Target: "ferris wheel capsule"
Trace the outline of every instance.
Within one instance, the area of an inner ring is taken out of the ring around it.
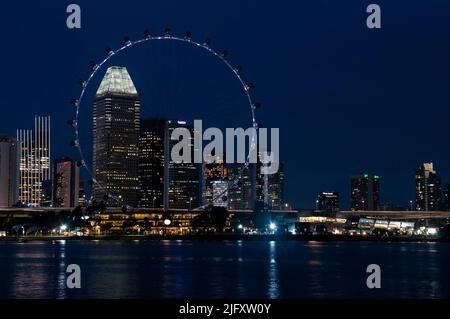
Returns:
[[[252,83],[248,83],[244,85],[246,86],[245,87],[247,91],[252,90],[250,89],[254,89],[254,84]]]
[[[235,71],[238,72],[238,73],[243,71],[243,66],[242,65],[238,65],[235,67]]]
[[[71,101],[71,105],[75,106],[76,108],[78,105],[78,100],[74,98],[72,98]]]
[[[128,46],[131,45],[131,42],[129,37],[128,36],[124,36],[123,41],[124,44]]]
[[[77,80],[77,82],[80,86],[84,87],[86,84],[86,82],[82,79],[81,78]]]
[[[111,48],[111,46],[110,48],[109,46],[105,48],[105,52],[106,51],[108,56],[110,56],[114,54],[114,52]]]
[[[193,37],[192,36],[191,32],[187,31],[185,34],[185,37],[183,37],[187,40],[189,40]]]
[[[164,36],[167,37],[171,37],[172,30],[169,28],[165,28],[164,32]]]
[[[229,54],[228,50],[223,50],[221,54],[222,59],[223,58],[227,58]]]
[[[144,31],[144,38],[147,39],[150,37],[150,33],[148,29],[147,29],[145,30]]]
[[[211,40],[208,38],[207,37],[203,43],[203,45],[208,46],[211,44]]]

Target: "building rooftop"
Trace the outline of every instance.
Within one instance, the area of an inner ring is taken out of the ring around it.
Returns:
[[[107,70],[96,93],[96,96],[106,95],[106,94],[129,95],[133,95],[137,97],[138,93],[130,76],[126,68],[127,67],[111,66]]]

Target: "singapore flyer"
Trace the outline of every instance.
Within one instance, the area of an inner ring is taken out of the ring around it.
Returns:
[[[75,116],[73,120],[69,120],[68,124],[74,128],[75,139],[69,144],[77,149],[80,158],[79,165],[85,169],[91,178],[91,183],[95,189],[101,190],[104,194],[104,200],[112,204],[111,200],[117,204],[129,206],[129,203],[123,201],[119,195],[113,193],[105,187],[104,183],[97,178],[95,173],[90,167],[89,163],[86,159],[82,144],[80,141],[80,112],[85,102],[86,91],[91,83],[96,74],[102,71],[104,66],[117,55],[124,55],[128,49],[146,44],[151,46],[152,42],[161,41],[166,41],[179,42],[205,51],[226,66],[240,86],[248,105],[249,121],[249,126],[257,131],[258,125],[256,118],[256,110],[261,107],[261,103],[253,101],[251,93],[254,85],[244,80],[241,74],[243,67],[240,65],[233,66],[228,59],[229,52],[226,50],[219,52],[213,49],[211,45],[211,41],[207,38],[203,42],[199,42],[193,39],[191,32],[186,32],[183,37],[173,35],[171,29],[165,28],[163,35],[151,35],[149,31],[145,30],[142,38],[135,40],[131,40],[127,35],[123,39],[123,44],[115,50],[109,47],[105,48],[107,55],[100,63],[90,62],[91,72],[85,80],[79,78],[78,83],[81,87],[80,93],[77,99],[72,99],[71,102],[75,107]],[[249,169],[252,153],[257,152],[257,147],[256,136],[250,136],[248,151],[241,166],[232,173],[227,174],[225,186],[211,194],[209,203],[224,202],[228,202],[229,194],[236,188],[241,188],[243,184],[241,180],[245,171]],[[191,202],[188,209],[205,208],[208,204],[204,202],[198,202],[199,207],[193,207]]]

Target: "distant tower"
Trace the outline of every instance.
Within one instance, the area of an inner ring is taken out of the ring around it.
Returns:
[[[50,162],[51,154],[51,133],[50,116],[45,117],[35,116],[35,126],[34,130],[17,130],[17,139],[21,146],[20,169],[19,201],[25,205],[33,207],[40,207],[44,199],[43,183],[51,180],[51,166]]]
[[[201,164],[193,163],[194,145],[193,137],[194,133],[194,128],[183,121],[172,121],[168,120],[165,138],[165,148],[164,179],[164,207],[167,209],[193,209],[200,206],[200,186]],[[174,129],[183,127],[189,130],[191,134],[190,148],[191,146],[191,163],[176,163],[172,161],[170,155],[172,148],[179,141],[174,141],[170,138]]]
[[[380,192],[379,176],[375,175],[364,174],[360,175],[352,176],[350,180],[351,194],[351,210],[355,211],[362,210],[379,210]]]
[[[0,207],[10,207],[16,204],[19,199],[19,175],[20,147],[15,138],[6,136],[0,136]]]
[[[416,211],[435,211],[440,208],[441,194],[441,181],[435,170],[433,168],[433,163],[424,163],[417,168],[415,176],[416,196]]]
[[[71,158],[61,157],[63,158],[56,159],[54,163],[53,178],[53,207],[74,207],[78,206],[79,196],[79,168],[76,161],[69,159]]]
[[[139,144],[139,184],[140,188],[139,207],[158,208],[163,208],[164,204],[164,172],[165,140],[165,132],[167,128],[167,120],[158,118],[146,118],[141,121]]]
[[[171,160],[171,152],[172,148],[178,141],[171,140],[171,136],[174,129],[180,127],[188,129],[192,136],[194,128],[188,125],[183,121],[175,121],[157,118],[147,118],[142,120],[139,141],[139,181],[140,189],[139,204],[141,207],[164,208],[164,210],[177,209],[193,209],[200,206],[200,177],[201,165],[194,163],[192,158],[190,163],[176,163]],[[191,148],[191,155],[193,148],[193,139],[189,144]]]
[[[260,168],[263,166],[259,165],[258,166],[256,174],[257,175],[255,188],[256,196],[256,210],[260,210],[261,208],[266,207],[271,210],[282,210],[284,205],[284,163],[280,162],[278,171],[273,174],[262,174]]]
[[[444,210],[449,211],[450,211],[450,183],[446,183],[448,184],[445,184],[443,194],[443,206]]]
[[[256,170],[254,169],[256,165],[251,163],[247,169],[243,169],[244,164],[240,163],[227,163],[227,167],[229,178],[232,179],[236,178],[240,176],[238,185],[231,185],[228,191],[228,199],[229,209],[236,210],[253,210],[255,203],[255,185],[254,180],[256,179],[255,174]]]
[[[317,209],[322,211],[333,212],[338,212],[340,207],[339,200],[339,193],[337,192],[320,192],[317,198]]]
[[[140,98],[126,67],[113,66],[108,68],[96,93],[93,108],[93,170],[95,178],[99,184],[94,183],[94,199],[98,201],[104,200],[107,193],[119,199],[120,203],[113,200],[108,200],[107,204],[112,205],[128,204],[132,206],[137,206],[138,202],[138,142],[140,123]]]
[[[216,158],[209,159],[205,159],[205,162],[203,166],[203,205],[210,205],[217,206],[228,207],[228,168],[226,163],[224,163],[224,156],[221,154],[217,154]]]

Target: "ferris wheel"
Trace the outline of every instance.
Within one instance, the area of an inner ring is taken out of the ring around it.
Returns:
[[[256,119],[256,110],[262,106],[259,102],[254,102],[252,95],[253,84],[245,81],[242,76],[243,67],[240,65],[235,66],[228,60],[229,54],[228,50],[217,51],[211,47],[211,40],[208,38],[200,42],[193,39],[191,32],[186,32],[184,36],[179,36],[172,34],[171,28],[165,28],[163,35],[152,35],[147,29],[143,33],[143,37],[136,40],[131,40],[128,36],[124,36],[122,45],[116,49],[109,47],[105,47],[106,55],[100,62],[90,62],[89,65],[91,69],[89,76],[85,79],[79,79],[78,82],[81,88],[78,98],[71,99],[71,103],[75,108],[75,114],[74,119],[68,120],[68,124],[74,129],[74,140],[70,141],[70,146],[77,149],[79,156],[79,160],[78,165],[82,167],[87,173],[90,179],[90,183],[105,193],[105,199],[112,200],[122,204],[120,198],[108,192],[106,188],[95,176],[86,159],[84,151],[80,141],[80,113],[87,90],[95,75],[104,68],[107,63],[116,55],[125,53],[129,48],[138,46],[142,44],[149,44],[158,41],[169,41],[182,43],[199,49],[205,51],[227,67],[243,91],[246,100],[244,105],[248,105],[249,119],[250,126],[258,131],[259,125]],[[227,195],[229,191],[237,187],[242,187],[241,179],[245,171],[249,169],[250,163],[250,155],[257,150],[257,143],[254,136],[252,136],[249,145],[249,151],[244,162],[237,171],[229,176],[227,180],[228,185],[227,189],[213,196],[212,201],[227,201]],[[207,205],[202,205],[196,209],[207,207]]]

